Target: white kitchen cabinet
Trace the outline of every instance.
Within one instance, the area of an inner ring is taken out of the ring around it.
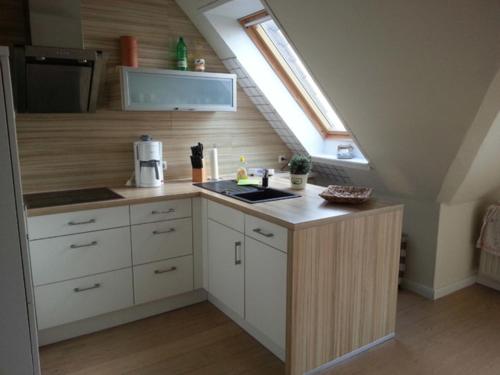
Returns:
[[[285,346],[286,318],[286,289],[287,257],[286,253],[273,248],[265,244],[246,236],[245,241],[245,320],[280,348],[284,350]]]
[[[287,252],[287,245],[288,229],[262,219],[249,215],[245,215],[245,235],[265,243],[282,251]]]
[[[35,287],[35,294],[38,329],[44,329],[87,318],[132,306],[133,302],[132,281],[132,271],[129,267],[124,269],[86,277]]]
[[[187,292],[193,290],[193,256],[185,256],[177,258],[145,264],[146,265],[135,266],[133,271],[134,279],[135,304],[139,304],[161,299]]]
[[[122,109],[126,111],[236,111],[237,104],[236,99],[236,75],[232,74],[199,72],[158,69],[121,67],[122,103]]]
[[[208,283],[209,293],[226,306],[241,317],[244,317],[244,255],[245,251],[244,246],[244,235],[232,229],[208,219],[208,267],[209,279]]]
[[[37,240],[30,242],[30,255],[32,267],[33,281],[35,285],[39,285],[57,282],[105,272],[123,268],[131,267],[130,227],[118,228]]]
[[[149,203],[139,204],[130,206],[130,216],[131,224],[139,224],[163,221],[189,217],[192,215],[192,210],[191,199],[180,199]]]
[[[132,225],[132,253],[134,265],[157,261],[180,256],[192,254],[193,250],[192,231],[192,222],[191,218],[136,225]]]

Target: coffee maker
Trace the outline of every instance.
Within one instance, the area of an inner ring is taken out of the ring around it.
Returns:
[[[160,186],[164,183],[163,168],[164,165],[163,160],[163,156],[162,143],[158,141],[153,141],[150,135],[142,135],[139,141],[135,141],[134,146],[135,172],[135,185],[138,187],[156,187]]]

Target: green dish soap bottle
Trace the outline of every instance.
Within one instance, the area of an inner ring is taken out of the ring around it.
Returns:
[[[176,49],[177,65],[177,70],[179,70],[186,71],[188,67],[188,60],[187,55],[188,55],[187,51],[187,47],[183,39],[183,37],[179,37],[179,38]]]

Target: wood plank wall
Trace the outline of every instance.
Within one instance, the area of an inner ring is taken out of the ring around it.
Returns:
[[[221,173],[232,173],[237,167],[239,155],[246,155],[250,166],[264,166],[278,168],[277,159],[280,154],[289,155],[289,150],[244,93],[238,89],[238,111],[234,113],[223,113],[121,112],[119,103],[120,92],[117,68],[119,61],[119,35],[135,35],[139,41],[139,63],[141,67],[173,68],[175,64],[175,46],[179,35],[184,36],[188,46],[190,61],[201,56],[207,60],[207,71],[220,72],[227,71],[203,37],[173,0],[82,0],[82,13],[85,47],[105,50],[108,55],[106,85],[97,114],[19,114],[17,124],[23,186],[25,192],[31,192],[97,186],[121,186],[130,176],[133,170],[132,143],[142,134],[149,134],[164,143],[164,157],[168,164],[167,179],[181,179],[190,177],[189,146],[200,141],[208,147],[216,143],[218,147]],[[11,4],[10,18],[15,14],[20,18],[22,14],[12,0],[1,0],[0,25],[3,21],[5,2]],[[19,26],[12,34],[18,42],[23,41]],[[9,22],[11,26],[17,23]],[[5,38],[0,38],[5,43]]]

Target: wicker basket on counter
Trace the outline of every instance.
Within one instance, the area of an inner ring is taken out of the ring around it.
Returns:
[[[358,204],[363,203],[370,199],[373,189],[368,187],[348,186],[335,185],[331,185],[325,190],[319,194],[322,198],[329,202],[335,203]]]

